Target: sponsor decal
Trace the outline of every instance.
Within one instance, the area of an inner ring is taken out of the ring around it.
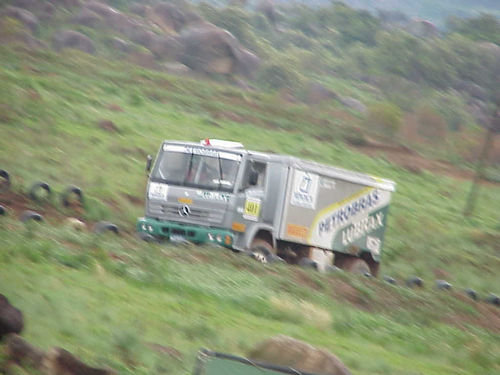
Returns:
[[[245,202],[243,217],[248,220],[254,221],[258,221],[259,216],[260,214],[261,204],[261,200],[257,198],[252,198],[248,197]]]
[[[352,224],[342,231],[341,234],[342,245],[346,246],[351,244],[362,237],[371,232],[384,226],[384,215],[381,211],[372,216],[368,216]],[[375,246],[373,239],[370,244],[374,248]],[[378,248],[380,248],[380,244],[379,242]],[[367,241],[367,248],[368,246],[368,239]]]
[[[312,209],[316,209],[316,204],[318,185],[319,176],[315,174],[297,170],[295,173],[292,194],[290,203],[295,206],[307,208]]]
[[[362,196],[359,198],[346,204],[329,215],[318,223],[318,228],[320,236],[330,232],[338,227],[347,223],[353,217],[372,208],[378,204],[380,199],[380,193],[376,188],[367,194]]]
[[[148,198],[151,199],[156,199],[167,200],[169,186],[167,184],[152,182],[150,182],[148,192]]]
[[[366,248],[375,256],[381,255],[380,254],[381,246],[382,242],[379,238],[370,236],[367,236],[366,241]]]
[[[230,196],[230,194],[220,192],[212,191],[206,191],[198,190],[196,195],[203,199],[210,200],[216,200],[225,202],[229,202]]]
[[[203,156],[207,156],[216,158],[221,157],[219,158],[234,160],[238,161],[241,160],[241,155],[228,152],[219,151],[209,148],[202,147],[198,147],[175,145],[163,144],[163,150],[166,151],[178,152]]]
[[[193,202],[191,198],[189,198],[179,197],[178,200],[179,203],[190,204],[194,203]]]
[[[306,239],[308,235],[308,228],[304,226],[293,224],[288,224],[287,227],[286,231],[287,235],[298,238],[302,239]]]

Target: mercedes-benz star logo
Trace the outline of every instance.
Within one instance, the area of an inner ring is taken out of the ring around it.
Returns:
[[[179,208],[178,212],[180,216],[186,217],[190,215],[191,211],[189,207],[190,206],[184,205],[183,206]]]

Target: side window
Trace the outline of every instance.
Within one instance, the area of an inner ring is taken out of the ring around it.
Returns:
[[[243,191],[249,188],[259,188],[263,189],[265,185],[266,175],[266,164],[264,163],[252,160],[248,160],[246,165],[244,178],[240,191]]]

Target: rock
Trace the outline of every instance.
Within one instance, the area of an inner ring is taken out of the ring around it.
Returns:
[[[0,17],[8,17],[16,19],[31,30],[31,32],[35,32],[38,27],[38,20],[36,16],[31,12],[25,9],[13,6],[6,6],[0,13]]]
[[[154,38],[150,49],[157,58],[162,58],[175,59],[177,58],[182,47],[178,39],[174,36],[163,36]]]
[[[48,370],[45,366],[45,360],[46,354],[41,350],[33,346],[16,334],[9,334],[6,339],[6,353],[9,360],[19,365],[28,367],[33,369],[46,371]]]
[[[58,51],[65,48],[73,48],[91,54],[95,53],[95,48],[92,40],[83,34],[73,30],[62,30],[54,33],[52,40],[54,49]]]
[[[151,48],[153,44],[156,39],[156,34],[153,32],[149,30],[141,29],[136,29],[127,34],[130,39],[130,40],[149,49],[150,48]]]
[[[79,11],[77,15],[73,18],[73,22],[86,26],[91,27],[95,27],[101,23],[103,21],[101,17],[96,13],[90,9],[88,9],[84,8]]]
[[[85,231],[86,229],[86,227],[85,223],[76,218],[72,217],[65,219],[65,224],[71,228],[77,231]]]
[[[147,5],[140,4],[138,3],[134,3],[129,7],[129,11],[132,13],[139,15],[142,17],[145,17],[147,12],[149,8]]]
[[[106,4],[104,4],[100,2],[91,0],[87,2],[85,6],[102,17],[107,18],[109,18],[115,15],[120,12]]]
[[[418,37],[423,38],[433,38],[439,36],[439,30],[434,24],[429,21],[420,19],[415,19],[410,22],[406,28],[408,32]]]
[[[338,99],[341,103],[347,107],[362,113],[366,113],[367,109],[367,107],[360,101],[351,97],[342,97]]]
[[[45,361],[49,370],[50,374],[57,375],[113,375],[117,373],[110,369],[96,368],[90,367],[69,352],[61,348],[53,348],[47,353]]]
[[[173,62],[174,63],[165,63],[162,65],[163,69],[162,70],[169,74],[181,76],[185,76],[191,73],[192,72],[190,68],[185,65],[181,63],[177,63]]]
[[[187,21],[186,17],[183,11],[173,4],[171,4],[164,2],[162,2],[155,5],[147,11],[147,18],[152,22],[158,26],[163,32],[167,33],[178,32],[186,25]]]
[[[130,53],[133,48],[132,44],[122,39],[117,37],[113,37],[109,42],[112,48],[119,51],[126,53]]]
[[[18,334],[22,331],[24,324],[23,316],[21,311],[13,306],[3,294],[0,294],[0,340],[6,335],[10,333],[14,333]]]
[[[462,81],[457,84],[455,88],[460,91],[466,92],[468,94],[472,97],[479,100],[484,102],[488,100],[488,95],[485,89],[471,81]]]
[[[320,83],[314,82],[309,85],[307,93],[307,104],[317,104],[327,100],[338,99],[338,95],[334,92]]]
[[[47,353],[35,347],[18,335],[11,334],[7,337],[6,344],[6,352],[9,362],[14,363],[30,371],[37,370],[44,374],[51,375],[111,375],[116,373],[111,369],[97,368],[90,367],[67,351],[61,348],[53,348]]]
[[[413,277],[409,277],[406,281],[406,285],[411,288],[415,287],[415,286],[419,287],[423,287],[423,281],[420,277],[412,276]]]
[[[243,48],[238,41],[231,33],[212,24],[205,22],[193,25],[183,30],[178,36],[178,40],[182,46],[180,55],[178,60],[195,71],[207,73],[214,73],[227,75],[242,74],[248,77],[252,77],[259,65],[260,59],[251,52]]]
[[[275,25],[277,21],[277,13],[273,0],[260,0],[258,4],[257,5],[256,10],[263,13],[269,22],[273,25]]]
[[[325,375],[350,375],[351,373],[339,358],[324,349],[316,348],[305,342],[283,335],[278,335],[267,340],[259,344],[250,352],[248,356],[251,360],[264,362],[275,365],[289,367],[302,372],[315,373]]]
[[[118,132],[118,127],[110,120],[103,119],[98,122],[98,126],[102,129],[109,132]]]
[[[435,280],[436,288],[440,290],[450,290],[452,289],[452,285],[448,282],[445,280],[437,279],[439,280]]]

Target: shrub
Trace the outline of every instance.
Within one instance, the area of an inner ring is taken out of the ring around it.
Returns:
[[[395,136],[399,130],[402,122],[402,112],[400,108],[393,104],[389,102],[381,102],[373,105],[369,107],[368,115],[365,121],[369,126],[381,131],[386,135]]]

